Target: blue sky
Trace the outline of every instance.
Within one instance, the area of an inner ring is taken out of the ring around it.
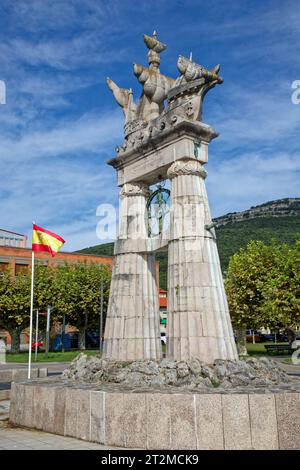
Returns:
[[[5,81],[7,91],[6,104],[0,106],[0,227],[30,235],[31,220],[62,235],[67,241],[65,250],[73,250],[100,243],[96,236],[96,207],[103,203],[117,204],[117,190],[114,170],[104,162],[113,156],[115,145],[122,143],[123,116],[105,83],[105,78],[110,75],[120,86],[133,88],[136,99],[140,93],[140,87],[132,72],[132,62],[147,65],[147,51],[141,36],[157,30],[159,38],[169,46],[162,55],[161,72],[174,77],[178,75],[176,65],[178,54],[188,55],[192,51],[194,60],[209,68],[220,62],[224,84],[210,91],[204,102],[204,121],[220,132],[220,137],[210,144],[207,185],[213,216],[244,209],[269,200],[286,197],[299,197],[300,147],[300,106],[291,103],[292,81],[300,79],[300,2],[296,0],[184,0],[180,1],[78,0],[0,0],[0,80]]]

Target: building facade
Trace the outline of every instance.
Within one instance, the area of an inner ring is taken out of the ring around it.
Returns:
[[[24,235],[16,232],[9,231],[4,229],[0,229],[0,247],[3,246],[13,247],[26,248],[27,244],[27,236]]]
[[[24,248],[9,246],[0,246],[0,272],[4,271],[9,267],[13,276],[21,272],[25,269],[31,267],[31,257],[32,253],[31,248]],[[53,258],[49,253],[39,252],[35,252],[35,262],[47,265],[57,265],[67,263],[76,263],[80,262],[87,263],[95,263],[103,265],[112,265],[113,261],[113,257],[107,256],[100,256],[84,254],[60,252]]]

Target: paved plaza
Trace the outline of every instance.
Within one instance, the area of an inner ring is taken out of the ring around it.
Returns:
[[[0,450],[108,450],[113,448],[111,447],[107,447],[75,439],[42,432],[18,428],[11,428],[6,425],[0,424]]]
[[[52,374],[56,374],[60,373],[65,369],[67,368],[70,363],[70,361],[68,362],[45,362],[33,363],[32,365],[32,369],[38,368],[40,367],[47,368],[50,375]],[[0,370],[15,369],[27,369],[28,367],[27,363],[8,362],[4,364],[2,362],[0,365]]]
[[[39,431],[14,427],[8,424],[9,401],[0,401],[0,450],[107,450],[114,449],[111,447],[106,447],[101,445],[72,438],[61,436]]]

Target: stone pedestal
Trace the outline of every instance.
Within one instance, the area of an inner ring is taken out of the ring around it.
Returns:
[[[156,282],[155,255],[135,251],[139,241],[143,241],[147,238],[146,213],[146,204],[149,193],[147,186],[142,183],[128,184],[123,185],[120,195],[120,224],[118,241],[115,247],[122,246],[115,255],[104,339],[103,357],[120,361],[148,360],[150,359],[159,360],[161,356],[158,295]]]
[[[10,424],[37,429],[48,432],[77,438],[106,445],[138,449],[152,449],[179,450],[188,449],[211,450],[288,450],[300,448],[300,411],[299,386],[294,390],[269,391],[261,390],[256,393],[244,391],[236,393],[226,390],[219,391],[215,390],[211,393],[179,390],[166,392],[151,390],[124,390],[120,387],[110,385],[109,387],[64,382],[54,377],[44,381],[13,383],[11,392],[10,413]]]
[[[215,359],[237,359],[237,353],[226,298],[218,254],[214,229],[209,229],[209,225],[212,224],[204,180],[207,174],[201,163],[194,158],[186,158],[173,163],[168,170],[168,177],[172,180],[171,199],[171,209],[168,275],[168,324],[167,328],[168,348],[167,354],[170,359],[185,360],[194,357],[208,363],[213,363]]]

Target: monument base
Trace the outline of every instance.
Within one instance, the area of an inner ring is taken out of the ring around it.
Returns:
[[[234,390],[221,390],[213,389],[209,391],[179,389],[172,387],[156,390],[152,388],[128,389],[123,385],[113,384],[75,384],[71,381],[55,378],[13,383],[11,393],[10,422],[15,425],[37,429],[56,434],[74,437],[111,446],[140,449],[210,449],[240,449],[300,449],[300,382],[296,380],[289,384],[277,385],[272,391],[262,388],[243,390],[242,386]]]

